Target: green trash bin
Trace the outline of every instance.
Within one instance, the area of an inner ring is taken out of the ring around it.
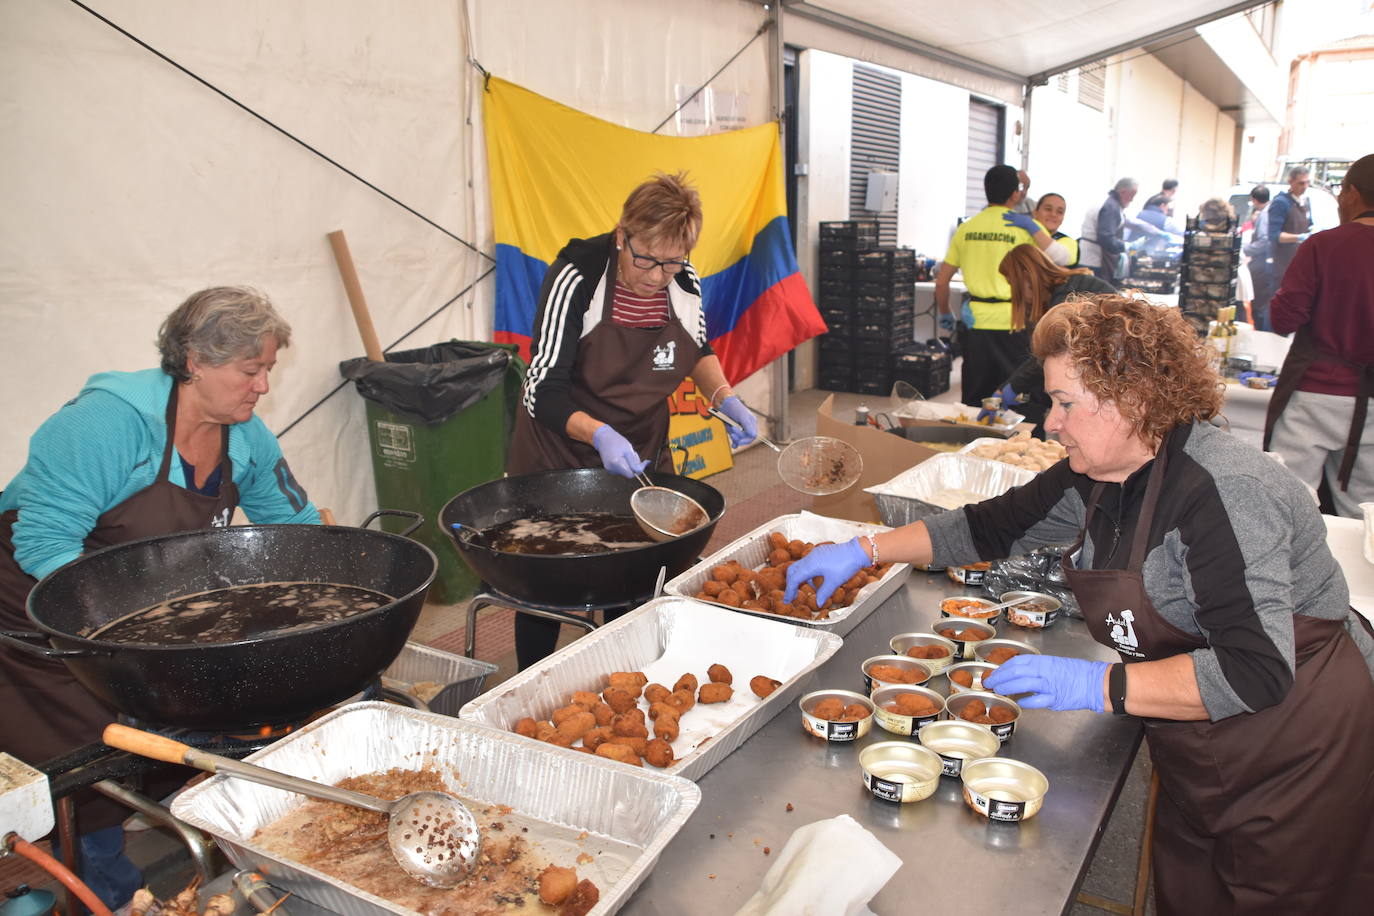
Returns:
[[[439,528],[440,510],[456,493],[502,476],[525,368],[514,345],[455,340],[416,350],[391,352],[382,363],[360,358],[340,363],[340,372],[354,382],[365,403],[371,455],[379,507],[419,512],[426,522],[412,537],[427,545],[439,559],[439,571],[429,593],[433,600],[453,604],[474,594],[477,579]],[[382,519],[383,529],[399,533],[406,520]]]

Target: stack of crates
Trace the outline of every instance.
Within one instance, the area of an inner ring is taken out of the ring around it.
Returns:
[[[1175,294],[1180,271],[1179,260],[1161,256],[1133,255],[1129,278],[1122,283],[1122,287],[1135,289],[1148,294]]]
[[[1241,242],[1233,224],[1201,226],[1195,217],[1189,217],[1180,272],[1179,298],[1178,303],[1181,310],[1208,321],[1215,320],[1218,308],[1236,304],[1236,281],[1241,251]]]
[[[951,357],[949,351],[933,341],[928,343],[911,343],[894,353],[892,381],[906,381],[919,391],[924,398],[930,399],[949,390],[950,384]]]
[[[820,311],[830,330],[820,338],[819,387],[830,390],[870,394],[889,394],[892,385],[895,354],[911,343],[914,328],[915,254],[911,249],[877,246],[877,221],[856,220],[820,223]]]

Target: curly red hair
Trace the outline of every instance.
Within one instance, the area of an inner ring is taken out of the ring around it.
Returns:
[[[1140,439],[1153,447],[1176,426],[1210,419],[1221,410],[1224,384],[1214,364],[1214,353],[1177,310],[1127,296],[1105,294],[1073,298],[1049,310],[1035,328],[1031,348],[1041,363],[1052,356],[1067,356],[1084,388],[1101,401],[1112,401],[1124,419],[1133,424]]]

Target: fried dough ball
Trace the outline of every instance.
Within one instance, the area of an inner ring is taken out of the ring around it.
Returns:
[[[845,704],[840,698],[830,697],[817,702],[812,708],[811,712],[815,717],[828,720],[834,720],[843,714]]]
[[[714,597],[727,587],[725,583],[713,578],[706,581],[702,587],[702,591],[706,596]]]
[[[947,657],[951,654],[948,648],[937,644],[930,645],[918,645],[910,647],[906,653],[909,657],[920,659],[935,659]]]
[[[959,711],[959,716],[966,719],[977,716],[982,716],[986,715],[988,711],[985,703],[980,699],[975,698],[962,706]]]
[[[550,865],[538,875],[539,899],[546,905],[559,905],[572,894],[576,887],[578,881],[575,869]]]
[[[678,717],[662,716],[655,720],[654,727],[654,733],[657,738],[670,742],[676,740],[680,732],[680,727]]]
[[[528,716],[517,721],[513,727],[514,732],[523,736],[532,738],[536,737],[537,731],[537,722]]]
[[[656,703],[661,703],[672,691],[662,684],[654,683],[646,685],[643,691],[643,695],[645,699],[651,706]]]
[[[965,669],[950,672],[949,676],[950,680],[964,687],[972,687],[973,683],[973,674],[971,670]]]
[[[551,723],[546,721],[536,722],[536,729],[534,737],[538,740],[543,741],[548,741],[556,732],[556,727]]]
[[[581,879],[571,896],[565,901],[558,911],[557,916],[584,916],[599,903],[599,890],[595,884],[587,879]]]
[[[649,741],[646,745],[644,758],[650,765],[660,768],[664,768],[672,764],[674,759],[674,753],[670,743],[661,737]]]
[[[656,721],[662,718],[668,718],[677,719],[681,712],[677,707],[667,702],[656,702],[650,706],[648,715],[649,719]]]
[[[594,715],[585,711],[581,711],[566,718],[555,727],[560,739],[566,740],[568,745],[581,738],[588,732],[596,727],[596,721]]]
[[[636,695],[621,687],[609,687],[602,694],[606,704],[616,713],[622,713],[636,706]]]
[[[612,730],[607,726],[599,726],[584,734],[582,738],[582,745],[593,752],[600,745],[614,736]]]
[[[750,682],[750,687],[753,693],[760,698],[766,698],[781,685],[780,681],[761,675],[752,678]]]
[[[552,715],[551,719],[554,725],[558,726],[565,720],[576,714],[590,711],[579,705],[571,705],[555,710]]]
[[[946,630],[941,634],[948,638],[957,641],[965,642],[970,641],[977,641],[985,638],[983,631],[972,628],[965,628],[958,630]]]
[[[642,721],[628,714],[616,715],[612,723],[611,729],[615,736],[648,738],[648,731]]]
[[[738,607],[742,605],[742,598],[736,591],[727,588],[717,595],[715,600],[720,603],[730,607]]]
[[[1017,649],[1010,647],[998,647],[989,652],[986,657],[986,661],[990,664],[999,665],[1020,653]]]
[[[938,712],[938,707],[926,697],[916,694],[898,694],[892,706],[887,707],[891,711],[895,711],[904,716],[919,717],[934,715]]]
[[[856,703],[844,706],[842,714],[838,721],[857,721],[865,717],[870,714],[869,710],[866,706]]]
[[[801,559],[808,551],[811,546],[798,539],[794,539],[788,542],[787,549],[792,560]]]
[[[732,688],[729,684],[717,683],[712,682],[701,686],[698,696],[699,701],[703,704],[710,704],[726,702],[731,699],[733,692]]]
[[[569,704],[583,706],[586,710],[591,711],[593,707],[601,701],[600,694],[590,691],[577,691],[572,694]]]
[[[896,684],[914,684],[922,680],[920,672],[915,669],[906,669],[891,665],[876,664],[870,667],[868,672],[871,678],[882,682]]]
[[[708,669],[708,678],[712,683],[732,684],[732,675],[728,668],[718,663],[711,665]]]
[[[596,755],[636,766],[641,766],[639,756],[631,747],[613,743],[609,740],[600,744],[595,751]]]
[[[775,567],[784,562],[791,560],[790,552],[785,548],[776,548],[770,552],[767,558],[769,565]]]
[[[678,708],[680,712],[685,712],[691,709],[696,703],[694,690],[676,689],[666,702]]]
[[[609,705],[604,702],[599,701],[596,705],[592,707],[591,711],[596,719],[598,726],[608,726],[616,713]]]
[[[1008,707],[999,705],[991,707],[988,711],[988,716],[994,724],[1004,724],[1013,721],[1015,717],[1014,711]]]
[[[629,748],[634,751],[637,755],[642,757],[647,743],[647,737],[639,737],[617,736],[612,735],[604,744],[618,744]]]
[[[771,547],[775,549],[786,549],[789,540],[780,532],[771,532],[767,537]]]
[[[608,676],[608,686],[622,688],[629,692],[637,699],[642,693],[642,689],[647,682],[647,678],[641,672],[614,672]]]
[[[716,581],[724,583],[733,583],[737,577],[737,568],[727,564],[722,564],[713,568],[711,572],[711,577]]]
[[[680,677],[674,685],[673,692],[684,690],[695,692],[699,684],[696,676],[690,673],[686,673]]]

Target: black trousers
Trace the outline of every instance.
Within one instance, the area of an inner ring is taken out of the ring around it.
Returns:
[[[517,613],[515,621],[515,639],[518,670],[523,670],[551,654],[555,651],[561,626],[560,622],[539,617],[525,613]],[[603,611],[603,623],[608,623],[624,615],[629,609]]]
[[[980,330],[975,328],[966,330],[963,335],[963,357],[961,399],[965,405],[980,407],[982,399],[997,393],[1004,384],[1030,355],[1030,331]]]

